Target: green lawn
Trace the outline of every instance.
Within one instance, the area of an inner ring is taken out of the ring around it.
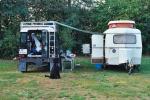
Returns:
[[[17,69],[17,61],[5,60],[0,60],[0,100],[109,100],[123,100],[121,99],[130,100],[150,100],[150,57],[143,57],[142,61],[141,70],[139,73],[135,73],[129,76],[125,71],[113,70],[96,71],[93,65],[90,64],[90,59],[84,58],[79,58],[78,57],[77,62],[81,64],[81,66],[76,68],[73,73],[71,72],[61,73],[61,79],[57,80],[52,80],[44,77],[45,74],[49,74],[46,72],[40,72],[20,73]]]

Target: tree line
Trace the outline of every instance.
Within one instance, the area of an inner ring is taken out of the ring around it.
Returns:
[[[150,54],[150,15],[149,8],[150,10],[150,0],[0,0],[0,17],[1,21],[0,26],[0,57],[3,58],[8,58],[13,57],[18,54],[19,40],[19,36],[20,22],[23,21],[39,21],[52,20],[62,22],[69,25],[82,29],[86,30],[95,31],[101,33],[108,28],[107,23],[112,20],[118,20],[122,19],[127,20],[134,20],[136,23],[136,27],[141,30],[142,34],[143,46],[143,53],[146,54]],[[75,43],[79,45],[83,42],[87,41],[91,41],[90,40],[89,36],[83,36],[78,34],[78,32],[59,27],[61,29],[60,33],[64,43],[64,47],[68,47],[73,48]]]

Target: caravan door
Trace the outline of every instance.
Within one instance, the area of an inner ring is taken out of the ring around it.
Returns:
[[[47,39],[48,35],[48,31],[46,30],[42,30],[42,57],[48,57],[48,37]]]
[[[104,39],[104,35],[92,35],[92,49],[91,62],[94,64],[98,64],[103,63],[104,55],[103,47],[104,43],[103,45],[104,41],[103,43]]]

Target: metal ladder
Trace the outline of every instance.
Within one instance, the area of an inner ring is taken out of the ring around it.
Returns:
[[[55,32],[50,32],[49,35],[49,49],[50,53],[49,51],[49,57],[55,57]]]

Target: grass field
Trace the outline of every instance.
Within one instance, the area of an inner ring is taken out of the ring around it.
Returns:
[[[48,74],[48,72],[40,72],[20,73],[17,69],[17,61],[5,60],[0,60],[0,100],[125,100],[150,100],[150,57],[143,57],[142,61],[141,70],[139,73],[135,73],[129,76],[125,71],[115,70],[110,70],[96,71],[93,65],[90,64],[90,59],[83,58],[79,58],[78,57],[77,62],[81,64],[81,66],[75,69],[73,72],[69,72],[61,73],[61,79],[57,80],[52,80],[44,77],[45,74]]]

